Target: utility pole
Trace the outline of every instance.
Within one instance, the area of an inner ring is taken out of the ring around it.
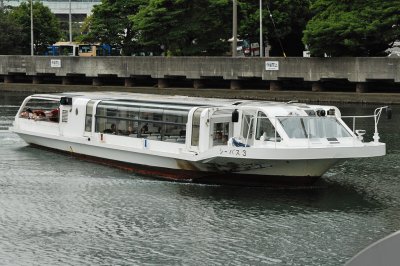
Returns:
[[[31,24],[31,56],[35,55],[34,54],[34,42],[33,25],[33,0],[30,0],[30,4],[31,10],[30,9],[31,22],[30,20]]]
[[[232,57],[236,57],[237,55],[237,0],[233,0],[233,32],[232,49]]]
[[[69,42],[72,43],[72,22],[71,7],[71,0],[69,0]]]
[[[263,32],[262,21],[263,23],[262,14],[262,0],[260,0],[260,5],[259,9],[260,15],[260,42],[259,46],[260,52],[259,51],[260,57],[263,57]]]

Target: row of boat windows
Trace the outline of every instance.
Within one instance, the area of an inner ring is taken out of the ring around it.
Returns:
[[[132,137],[152,139],[162,141],[184,143],[186,135],[186,124],[189,111],[172,109],[160,109],[144,107],[126,106],[113,106],[101,103],[97,106],[95,118],[95,132],[107,134],[120,135]],[[89,102],[87,109],[85,127],[85,131],[90,132],[92,124],[92,106]]]

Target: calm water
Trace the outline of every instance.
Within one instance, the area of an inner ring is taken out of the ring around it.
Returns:
[[[265,188],[254,188],[184,184],[153,180],[133,174],[27,146],[18,136],[7,131],[24,96],[20,94],[1,93],[0,99],[0,260],[2,265],[270,265],[342,265],[355,254],[369,244],[391,233],[400,229],[400,130],[400,107],[394,107],[394,120],[381,119],[380,129],[383,141],[388,144],[388,153],[385,157],[372,159],[354,159],[330,170],[315,187],[301,190],[273,190]],[[342,107],[342,114],[371,114],[373,106],[354,105]]]

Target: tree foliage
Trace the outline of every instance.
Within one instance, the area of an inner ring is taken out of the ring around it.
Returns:
[[[231,49],[228,41],[232,36],[232,0],[226,0],[121,0],[103,0],[101,5],[96,6],[92,16],[89,20],[88,34],[81,40],[93,42],[105,42],[113,45],[121,46],[127,55],[136,50],[145,50],[173,55],[222,55]],[[265,37],[272,46],[271,55],[282,55],[284,50],[288,56],[297,56],[302,54],[304,46],[301,40],[303,31],[310,14],[308,0],[263,0],[263,21]],[[239,17],[238,22],[240,38],[248,39],[252,42],[259,42],[259,2],[252,0],[238,0],[239,10]],[[271,12],[273,21],[270,16],[269,9]]]
[[[150,0],[147,5],[142,7],[137,14],[133,14],[129,17],[133,24],[133,29],[138,33],[139,41],[142,45],[161,48],[165,52],[172,55],[199,55],[206,54],[208,55],[221,54],[229,49],[229,44],[227,41],[231,36],[231,24],[227,24],[232,12],[229,4],[230,0],[199,0],[195,1],[185,0]]]
[[[231,49],[228,41],[232,36],[232,0],[102,0],[101,4],[94,7],[92,15],[86,20],[82,29],[86,33],[79,37],[79,41],[107,43],[122,49],[124,55],[131,55],[137,52],[150,51],[156,54],[179,55],[223,55]],[[384,55],[384,51],[400,38],[400,0],[379,1],[375,0],[263,0],[262,14],[264,39],[272,46],[271,55],[301,56],[305,43],[314,56],[321,56],[326,53],[332,56],[371,56]],[[17,53],[30,54],[30,2],[24,2],[9,12],[0,9],[0,52],[4,54]],[[49,9],[38,1],[33,4],[34,8],[34,41],[36,54],[40,54],[48,45],[61,39],[59,22]],[[259,42],[259,1],[251,0],[238,0],[238,28],[239,38]]]
[[[301,56],[304,49],[302,41],[302,32],[305,28],[306,24],[310,17],[309,6],[309,0],[272,0],[268,1],[264,0],[262,9],[264,41],[267,40],[271,47],[270,55],[282,56],[284,51],[287,56]],[[239,33],[242,38],[250,39],[253,42],[258,42],[259,38],[259,1],[249,0],[242,0],[240,3]]]
[[[0,9],[0,54],[6,55],[19,54],[21,53],[21,48],[22,31],[22,27],[13,20],[10,16],[9,12],[3,9]]]
[[[148,2],[145,0],[102,0],[101,4],[94,6],[92,17],[91,15],[86,22],[86,26],[87,34],[81,38],[82,41],[107,43],[121,48],[125,55],[130,55],[137,47],[137,32],[133,31],[132,27],[132,23],[128,18],[129,15],[136,14],[141,6]]]
[[[47,46],[58,41],[60,36],[60,31],[59,24],[58,20],[53,13],[51,13],[50,9],[39,2],[33,2],[33,18],[34,48],[35,54],[41,54],[45,51]],[[21,45],[23,54],[30,54],[31,34],[30,36],[31,29],[30,2],[23,2],[17,7],[11,11],[11,17],[21,26],[22,32],[20,41]]]
[[[382,55],[384,51],[392,45],[394,41],[400,39],[400,1],[396,0],[387,0],[383,1],[369,0],[315,0],[312,6],[312,11],[315,15],[308,23],[304,34],[303,41],[310,49],[312,55],[321,56],[325,53],[332,56],[371,56]]]

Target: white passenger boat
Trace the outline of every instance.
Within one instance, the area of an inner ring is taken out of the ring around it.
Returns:
[[[371,117],[375,120],[374,141],[366,142],[362,139],[365,131],[352,129],[343,122],[339,109],[333,106],[309,105],[298,103],[282,103],[262,101],[184,97],[112,92],[82,92],[80,93],[38,94],[27,97],[22,104],[11,129],[29,144],[57,150],[132,170],[147,175],[175,180],[208,183],[241,183],[248,184],[261,183],[281,185],[311,184],[331,167],[344,159],[380,156],[385,155],[385,144],[380,142],[377,127],[381,112],[388,107],[377,108]]]

